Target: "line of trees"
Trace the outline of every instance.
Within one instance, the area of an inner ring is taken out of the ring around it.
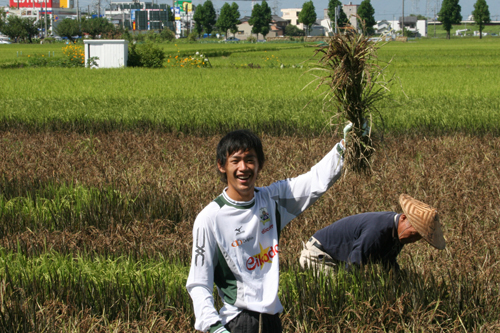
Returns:
[[[88,34],[93,38],[99,35],[115,32],[115,26],[105,18],[98,17],[96,18],[89,18],[91,19],[84,18],[80,21],[75,20],[67,18],[63,20],[59,23],[55,29],[56,34],[62,37],[66,37],[71,40],[73,36],[80,36],[84,33]]]
[[[462,19],[461,12],[461,7],[459,4],[459,0],[444,0],[442,4],[441,9],[438,14],[438,18],[447,34],[447,39],[450,39],[450,31],[453,24],[460,24]],[[475,22],[478,26],[480,34],[480,38],[482,38],[482,32],[486,23],[491,23],[489,8],[485,0],[477,0],[474,5],[474,9],[472,13]]]
[[[216,13],[213,4],[211,0],[208,0],[203,3],[195,7],[193,18],[195,22],[194,31],[200,36],[204,32],[208,34],[212,32],[214,27],[216,23]]]
[[[239,6],[234,2],[230,5],[226,2],[222,7],[219,16],[217,19],[214,7],[211,0],[207,0],[202,4],[198,5],[195,9],[193,19],[195,22],[194,31],[200,36],[203,32],[209,34],[216,28],[227,36],[228,32],[229,31],[234,34],[238,31],[237,25],[240,24],[240,17]],[[272,21],[271,9],[265,0],[263,0],[261,4],[256,4],[253,8],[249,23],[252,27],[252,32],[258,35],[261,34],[265,37],[269,33],[270,29],[269,25]]]
[[[228,29],[234,36],[238,31],[237,25],[240,23],[239,17],[240,18],[239,6],[234,2],[230,6],[227,2],[222,6],[219,17],[216,23],[216,27],[222,32],[224,33],[227,38],[227,33]]]
[[[195,22],[194,31],[199,37],[203,33],[209,34],[216,29],[224,33],[226,37],[228,30],[234,34],[238,31],[237,26],[240,22],[239,18],[240,18],[239,6],[234,2],[230,5],[226,2],[222,7],[218,18],[217,18],[215,9],[211,0],[208,0],[201,4],[195,7],[193,18]]]
[[[7,17],[5,11],[4,13],[3,8],[0,13],[0,32],[7,36],[12,40],[23,41],[27,40],[31,43],[33,38],[37,36],[39,29],[41,29],[43,24],[42,20],[37,21],[33,18],[23,18],[18,16],[12,15]]]
[[[101,17],[102,18],[84,18],[80,21],[67,18],[63,20],[54,28],[54,32],[59,36],[71,39],[75,36],[80,36],[84,33],[88,33],[93,38],[99,35],[117,32],[114,25],[106,19]],[[44,28],[44,21],[31,18],[25,18],[14,15],[6,16],[5,12],[1,11],[0,14],[0,32],[4,34],[13,40],[22,41],[28,41],[32,44],[32,39],[38,35],[40,30]],[[50,27],[50,23],[48,21],[46,26]]]

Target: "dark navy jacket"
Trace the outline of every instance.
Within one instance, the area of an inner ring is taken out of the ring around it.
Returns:
[[[392,266],[399,269],[396,259],[403,246],[398,239],[397,226],[394,221],[396,213],[392,212],[370,212],[346,217],[316,232],[314,236],[321,244],[325,250],[333,259],[351,264],[361,265],[370,262],[378,262],[383,264]]]

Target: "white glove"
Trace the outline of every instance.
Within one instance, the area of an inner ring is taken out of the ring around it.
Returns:
[[[348,133],[352,130],[353,124],[353,123],[349,121],[347,125],[345,126],[343,130],[344,138],[343,146],[346,147],[347,147],[348,141]],[[370,127],[369,127],[367,122],[366,119],[365,119],[362,126],[363,131],[362,136],[367,136],[370,132]]]
[[[349,121],[347,125],[345,126],[343,130],[344,140],[343,144],[346,148],[347,147],[348,139],[347,141],[348,133],[348,132],[352,130],[353,124],[353,123]]]

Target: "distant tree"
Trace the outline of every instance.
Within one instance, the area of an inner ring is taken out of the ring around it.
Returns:
[[[270,30],[270,24],[272,21],[272,14],[271,9],[268,5],[268,3],[264,0],[261,5],[261,11],[263,20],[263,24],[261,28],[261,35],[262,33],[264,39],[269,32]]]
[[[211,0],[207,0],[203,5],[203,26],[205,33],[210,34],[213,30],[214,25],[215,27],[216,21],[216,13],[213,4]]]
[[[204,9],[203,5],[199,5],[197,6],[196,6],[193,17],[193,19],[195,22],[194,30],[198,35],[200,37],[203,31],[204,22],[203,24],[204,16]]]
[[[161,31],[160,35],[163,40],[173,41],[175,38],[175,33],[171,30],[168,28],[166,28]]]
[[[474,9],[472,13],[474,20],[478,26],[479,27],[480,39],[482,38],[482,32],[484,28],[485,24],[489,23],[491,22],[489,8],[485,0],[477,0],[477,1],[474,5]]]
[[[175,17],[174,12],[173,12],[171,7],[167,5],[167,21],[170,22],[175,22]]]
[[[12,15],[5,19],[1,25],[1,32],[6,35],[13,40],[24,40],[28,39],[31,44],[32,41],[32,37],[36,36],[38,30],[35,24],[35,18],[22,18],[18,16]]]
[[[312,0],[309,1],[304,3],[302,9],[299,14],[298,21],[299,23],[303,23],[307,28],[307,33],[310,34],[310,30],[312,26],[316,21],[317,17],[314,5],[312,1]]]
[[[299,36],[304,36],[305,34],[304,30],[300,29],[295,25],[292,25],[290,24],[285,27],[285,35],[288,36],[294,36],[292,37]]]
[[[55,31],[58,36],[65,37],[69,38],[71,40],[73,36],[77,35],[81,35],[81,31],[79,22],[76,20],[65,18],[59,23],[55,29]]]
[[[38,30],[35,18],[24,18],[22,19],[24,28],[26,32],[26,34],[29,40],[29,43],[32,43],[32,38],[36,36],[38,34]]]
[[[357,13],[361,20],[364,21],[364,33],[367,35],[371,35],[375,32],[373,27],[376,23],[375,19],[374,18],[375,11],[369,0],[363,0],[358,8],[358,9]],[[363,27],[363,22],[361,24]]]
[[[220,11],[219,18],[217,19],[216,26],[221,32],[223,32],[226,37],[227,37],[227,31],[231,28],[232,22],[232,12],[231,7],[228,3],[224,3]]]
[[[260,4],[257,3],[253,6],[251,16],[249,20],[249,23],[252,27],[251,32],[257,34],[257,39],[261,29],[261,8]]]
[[[335,23],[335,8],[339,6],[340,6],[339,14],[337,18],[337,24],[339,27],[343,27],[347,25],[349,21],[348,20],[347,16],[343,10],[342,7],[342,3],[338,0],[329,0],[328,7],[328,15],[330,19],[332,27]]]
[[[249,23],[252,27],[252,33],[257,34],[257,40],[258,38],[258,34],[261,33],[264,37],[268,34],[270,29],[269,26],[272,20],[271,9],[265,0],[260,4],[256,4],[253,9]]]
[[[105,18],[101,17],[96,17],[98,18],[83,19],[81,23],[81,31],[87,33],[93,38],[97,37],[96,36],[105,34],[114,31],[114,25]]]
[[[6,13],[3,7],[0,7],[0,32],[2,32],[2,29],[5,23],[6,17]]]
[[[450,31],[452,27],[452,24],[459,24],[462,19],[461,13],[461,6],[458,4],[459,0],[443,0],[440,12],[438,14],[438,18],[441,23],[443,27],[447,32],[447,39],[450,39]]]
[[[7,36],[12,40],[23,38],[24,34],[22,27],[21,20],[21,18],[13,15],[12,15],[8,17],[7,17],[2,25],[2,30],[0,30],[0,32],[1,32]]]
[[[239,7],[234,1],[231,5],[231,12],[232,20],[230,30],[233,34],[233,36],[238,32],[238,28],[237,25],[240,24],[240,16]]]
[[[427,20],[428,18],[423,15],[419,14],[418,15],[412,14],[408,15],[411,17],[416,17],[418,21],[419,20]]]

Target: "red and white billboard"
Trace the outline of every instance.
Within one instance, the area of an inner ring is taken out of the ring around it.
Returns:
[[[32,7],[39,8],[46,8],[44,7],[51,8],[59,8],[60,6],[60,0],[15,0],[10,0],[9,6],[11,7],[18,8],[16,7],[23,8],[34,8]],[[45,5],[45,1],[48,3]]]

